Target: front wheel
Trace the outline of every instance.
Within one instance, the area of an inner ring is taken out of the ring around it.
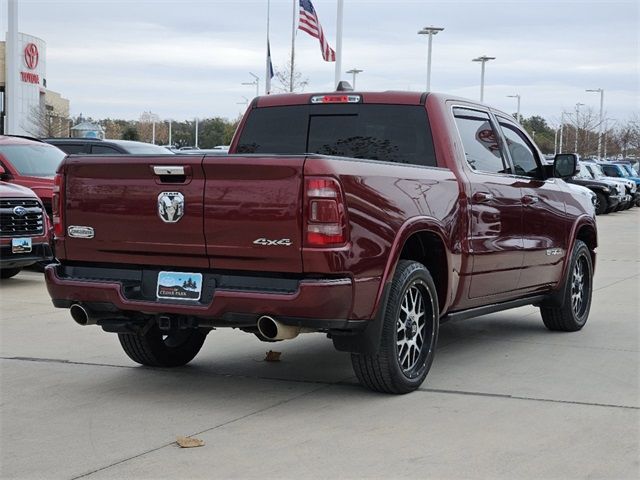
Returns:
[[[162,367],[175,367],[187,364],[195,357],[200,350],[208,333],[198,329],[190,329],[173,331],[168,333],[162,332],[156,324],[145,333],[129,334],[119,333],[118,337],[123,349],[130,359],[137,363],[147,366]]]
[[[542,318],[545,325],[549,330],[572,332],[582,329],[586,322],[589,314],[592,296],[593,266],[590,251],[584,242],[576,240],[573,250],[566,280],[564,297],[562,307],[540,307]]]
[[[599,215],[606,213],[607,213],[608,207],[607,200],[604,194],[600,192],[595,192],[596,196],[596,202],[595,206],[596,214]]]
[[[393,278],[384,316],[379,349],[376,355],[352,354],[351,359],[356,376],[363,385],[374,391],[399,394],[408,393],[418,388],[425,380],[434,358],[439,326],[439,310],[436,287],[428,270],[420,263],[414,261],[400,260]]]

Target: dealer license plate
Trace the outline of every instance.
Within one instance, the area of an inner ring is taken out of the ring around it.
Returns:
[[[157,284],[157,299],[163,299],[186,300],[199,300],[201,295],[202,285],[202,274],[198,273],[178,272],[163,272],[159,272]]]
[[[12,238],[12,253],[17,254],[24,253],[28,253],[32,251],[32,242],[31,238]]]

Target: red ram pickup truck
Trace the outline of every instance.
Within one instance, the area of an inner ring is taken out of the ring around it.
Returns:
[[[53,208],[55,249],[59,263],[46,268],[47,286],[55,307],[70,308],[73,319],[81,325],[98,324],[104,331],[117,333],[126,355],[139,364],[164,367],[184,365],[196,356],[210,330],[222,327],[239,328],[269,342],[292,338],[302,332],[325,332],[338,350],[350,352],[355,373],[363,385],[380,392],[405,393],[420,387],[433,361],[440,324],[446,320],[472,317],[528,304],[539,305],[544,323],[550,330],[575,331],[584,327],[590,308],[597,236],[594,209],[590,195],[563,182],[578,171],[576,155],[557,155],[551,172],[543,166],[539,149],[510,115],[471,101],[440,94],[340,91],[326,94],[292,94],[257,97],[250,105],[233,138],[229,156],[68,156],[56,174]]]

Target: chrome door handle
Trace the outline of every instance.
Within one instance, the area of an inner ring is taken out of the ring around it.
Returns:
[[[540,199],[536,196],[526,195],[522,197],[522,201],[523,205],[532,205],[538,202],[539,200]]]
[[[487,192],[475,192],[472,197],[472,200],[478,203],[486,202],[490,201],[494,198],[492,194]]]
[[[154,174],[163,176],[167,175],[178,176],[185,176],[185,171],[184,166],[153,166]]]

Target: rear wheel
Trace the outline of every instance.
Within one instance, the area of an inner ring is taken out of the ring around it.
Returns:
[[[592,287],[593,269],[590,251],[584,242],[576,239],[566,281],[564,301],[562,307],[540,307],[543,322],[549,330],[573,332],[582,329],[586,322],[589,314],[592,295]]]
[[[363,385],[374,391],[399,394],[411,392],[419,387],[426,377],[434,358],[439,326],[439,311],[436,288],[430,273],[422,264],[413,261],[401,260],[398,264],[392,283],[391,289],[384,316],[381,339],[378,353],[374,355],[352,354],[351,359],[356,376]]]
[[[605,196],[605,195],[600,192],[595,192],[596,196],[596,202],[595,206],[596,214],[599,215],[607,212],[608,207],[607,204],[607,200]]]
[[[166,333],[160,330],[156,324],[144,334],[129,334],[119,333],[118,337],[124,351],[133,361],[146,366],[165,367],[175,367],[187,364],[195,357],[200,350],[208,333],[198,329],[192,329],[178,330]]]
[[[18,274],[21,270],[21,268],[8,268],[6,269],[0,269],[0,277],[1,279],[5,279],[10,278]]]

